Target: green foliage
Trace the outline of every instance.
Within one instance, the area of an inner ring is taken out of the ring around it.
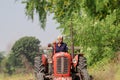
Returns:
[[[3,52],[0,53],[0,61],[1,65],[0,67],[0,71],[8,74],[11,75],[16,71],[17,71],[18,68],[18,71],[24,67],[25,67],[24,63],[21,61],[23,61],[23,57],[22,59],[21,55],[24,55],[31,64],[33,64],[35,55],[36,55],[37,52],[38,54],[39,46],[40,41],[34,37],[24,37],[15,42],[15,44],[13,45],[11,53],[10,51],[9,54],[4,57],[3,54]]]
[[[9,73],[7,74],[12,75],[13,73],[13,71],[14,73],[17,67],[21,67],[22,65],[20,58],[15,56],[14,53],[10,52],[9,55],[8,55],[2,60],[1,64],[2,64],[1,68],[4,73]]]
[[[26,9],[25,7],[26,11],[26,15],[33,20],[34,18],[34,13],[36,12],[38,14],[40,23],[41,23],[41,27],[44,29],[45,28],[46,20],[47,11],[44,9],[47,7],[48,3],[46,0],[22,0],[22,3],[26,4]]]
[[[0,52],[0,72],[2,72],[2,62],[5,57],[3,54],[6,52]]]
[[[12,50],[15,56],[18,57],[22,54],[25,55],[29,62],[31,62],[33,65],[34,59],[34,58],[36,54],[39,50],[39,45],[40,41],[34,37],[24,37],[22,38],[15,42],[15,43],[12,48]]]
[[[1,63],[1,62],[4,58],[4,54],[3,56],[4,52],[0,52],[0,65]]]
[[[8,74],[11,75],[12,75],[15,70],[15,68],[9,63],[8,58],[7,56],[4,60],[3,58],[2,65],[2,67],[3,71],[2,69],[3,72]]]
[[[75,46],[81,46],[82,53],[83,51],[88,59],[88,60],[89,65],[95,64],[97,62],[105,58],[109,59],[108,60],[113,58],[115,54],[114,54],[115,52],[120,50],[120,24],[116,25],[114,23],[116,20],[116,12],[115,10],[112,14],[108,15],[107,16],[105,19],[101,20],[95,20],[87,15],[88,16],[84,16],[84,14],[79,20],[77,19],[76,18],[77,22],[73,21],[74,25],[74,42]],[[64,32],[64,34],[69,36],[69,30],[65,29]],[[67,45],[70,45],[70,43],[69,39],[66,39],[66,40],[69,44]],[[60,26],[60,30],[62,28],[64,28]],[[67,26],[64,27],[67,28]]]
[[[54,13],[54,19],[55,19],[60,23],[64,23],[64,19],[66,20],[71,19],[72,16],[74,19],[74,15],[81,15],[79,14],[80,10],[80,6],[82,6],[78,3],[81,3],[81,0],[74,0],[76,1],[70,0],[22,0],[22,3],[26,4],[26,9],[25,7],[26,13],[26,15],[33,20],[34,18],[34,13],[36,12],[38,14],[40,23],[41,23],[41,27],[44,29],[45,29],[46,19],[47,14],[52,13],[50,14]]]
[[[88,58],[88,63],[91,65],[95,63],[97,63],[97,61],[100,61],[104,59],[104,58],[111,59],[113,56],[114,58],[114,52],[119,51],[120,49],[120,0],[73,0],[40,0],[40,2],[42,1],[46,2],[46,3],[42,5],[42,7],[38,7],[42,10],[43,8],[44,10],[43,12],[33,7],[26,8],[27,11],[31,10],[31,11],[36,9],[36,11],[40,11],[40,14],[54,13],[54,18],[59,24],[60,22],[60,26],[58,27],[66,37],[67,38],[65,38],[68,43],[69,46],[70,44],[70,26],[73,26],[74,36],[74,42],[75,46],[80,46],[82,51],[82,52],[86,53],[86,57]],[[35,0],[36,1],[30,0],[25,0],[27,1],[31,4],[37,5],[41,6],[41,4]],[[40,4],[33,4],[36,2],[39,3]],[[33,2],[29,2],[31,1],[33,1]],[[43,18],[46,19],[46,17]],[[40,20],[42,20],[41,17]],[[43,22],[42,22],[43,24],[45,23]],[[45,14],[44,16],[46,16]],[[33,17],[33,14],[32,15]]]
[[[57,5],[52,6],[54,7],[54,12],[53,10],[54,15],[54,19],[55,19],[60,23],[62,24],[65,23],[65,20],[70,20],[74,18],[75,16],[80,15],[80,9],[81,11],[80,7],[81,8],[80,6],[82,5],[78,4],[82,1],[80,0],[74,0],[76,1],[70,0],[55,0],[53,1],[57,3],[53,3]]]
[[[106,16],[114,12],[115,9],[118,10],[118,11],[116,15],[119,16],[118,18],[120,19],[120,17],[119,14],[118,13],[120,13],[119,8],[120,10],[120,4],[119,6],[120,1],[118,0],[85,0],[85,2],[86,10],[87,10],[89,15],[97,19],[101,19],[99,20],[106,18]]]

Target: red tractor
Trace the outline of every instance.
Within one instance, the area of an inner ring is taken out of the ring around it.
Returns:
[[[55,49],[50,49],[48,50],[47,50],[49,54],[47,55],[48,54],[39,54],[39,55],[35,57],[35,67],[34,65],[35,70],[36,80],[90,80],[89,74],[88,74],[87,69],[87,65],[86,61],[87,63],[85,56],[84,58],[83,54],[77,54],[73,56],[69,53],[67,52],[63,52],[55,53],[55,51],[50,52],[50,50],[54,50]],[[50,55],[50,53],[51,53],[53,54]],[[43,50],[42,48],[41,51]]]

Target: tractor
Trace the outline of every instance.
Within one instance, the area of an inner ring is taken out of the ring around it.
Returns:
[[[40,48],[41,53],[44,53],[42,54],[37,54],[36,58],[35,56],[34,64],[34,68],[35,72],[36,80],[92,80],[88,73],[87,68],[87,61],[83,54],[80,53],[80,51],[79,47],[76,47],[74,48],[73,30],[73,28],[72,22],[71,20],[70,31],[71,47],[72,48],[68,48],[71,50],[71,54],[68,52],[60,52],[56,53],[55,51],[56,45],[56,43],[51,44],[53,45],[48,45],[48,47],[46,48]],[[74,51],[75,49],[79,51],[79,53],[78,54],[74,54]],[[48,54],[45,54],[46,53]]]
[[[89,73],[88,75],[87,68],[87,61],[85,57],[84,58],[83,54],[79,53],[80,54],[71,54],[67,52],[61,52],[55,53],[55,49],[54,49],[56,44],[54,43],[52,47],[49,45],[50,46],[46,49],[44,48],[40,48],[40,51],[43,51],[41,52],[45,54],[38,54],[35,58],[34,66],[35,72],[36,80],[90,80]]]

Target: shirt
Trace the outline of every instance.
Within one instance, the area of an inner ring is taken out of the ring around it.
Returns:
[[[63,43],[62,42],[60,46],[57,45],[59,44],[56,44],[56,53],[61,52],[67,52],[68,51],[67,44]]]

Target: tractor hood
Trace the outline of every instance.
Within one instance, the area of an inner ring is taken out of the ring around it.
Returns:
[[[58,52],[60,53],[56,53],[53,57],[53,65],[54,63],[53,67],[54,71],[54,76],[57,77],[69,77],[70,76],[71,68],[71,63],[72,59],[70,54],[65,52]]]

